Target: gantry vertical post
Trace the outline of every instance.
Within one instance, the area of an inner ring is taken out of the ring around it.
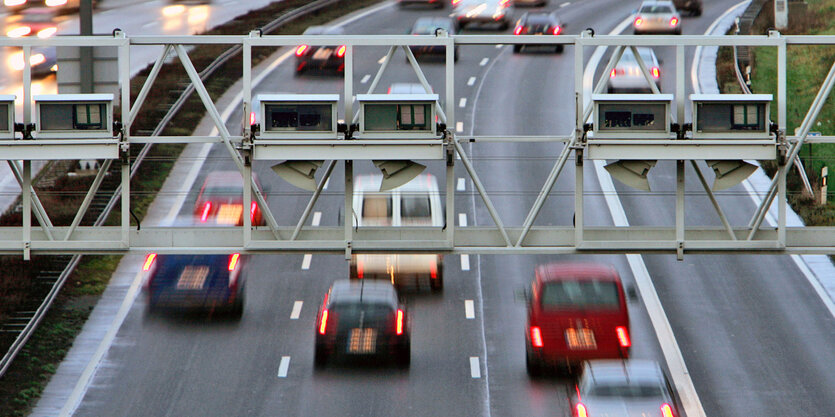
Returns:
[[[676,160],[676,230],[677,252],[678,260],[683,260],[683,253],[685,238],[685,160]]]
[[[445,100],[446,132],[444,136],[448,142],[444,144],[447,151],[446,170],[446,238],[450,247],[454,247],[455,225],[455,174],[454,170],[455,156],[454,145],[450,142],[456,140],[455,135],[456,128],[454,79],[455,53],[454,39],[449,37],[445,49],[445,88],[446,98]]]

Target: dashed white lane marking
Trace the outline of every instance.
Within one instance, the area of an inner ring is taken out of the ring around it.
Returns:
[[[385,56],[381,57],[377,62],[379,64],[383,64],[385,62],[386,58]]]
[[[459,101],[459,107],[462,108],[466,107],[467,99],[465,98],[461,98]]]
[[[457,180],[456,192],[457,191],[465,191],[466,189],[466,182],[465,178],[459,177]]]
[[[475,83],[477,79],[476,77],[470,77],[467,82],[468,87],[469,86],[473,86]]]
[[[303,270],[309,270],[311,264],[312,258],[312,254],[305,254],[303,258],[303,260],[301,268]]]
[[[480,66],[484,66],[489,62],[489,58],[486,58],[486,57],[482,59],[479,64]]]
[[[370,74],[367,74],[359,81],[363,84],[367,83],[370,78]]]
[[[467,225],[467,217],[466,213],[459,213],[459,226],[462,227],[466,227]]]
[[[562,8],[567,6],[571,4],[570,2],[565,2],[559,5],[561,6],[558,7]]]
[[[456,122],[456,132],[459,133],[463,132],[463,122]]]
[[[503,44],[499,44],[495,45],[496,49],[499,49],[503,47]]]
[[[461,254],[463,255],[460,255],[461,259],[461,267],[462,271],[468,271],[470,270],[470,266],[469,255],[465,254]]]
[[[313,213],[312,226],[319,226],[321,219],[322,213],[318,211]]]
[[[480,378],[481,376],[481,371],[478,357],[470,357],[470,361],[471,375],[472,378]]]
[[[303,305],[303,301],[295,301],[294,304],[293,308],[291,312],[290,319],[295,320],[299,319],[300,315]]]
[[[290,356],[282,356],[279,367],[278,372],[278,376],[279,378],[283,378],[287,377],[288,370],[290,361]]]
[[[474,319],[475,317],[474,304],[473,300],[465,300],[465,317],[468,319]]]

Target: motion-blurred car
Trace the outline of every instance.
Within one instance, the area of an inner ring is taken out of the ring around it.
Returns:
[[[429,174],[422,174],[411,181],[390,191],[380,192],[381,175],[359,175],[355,182],[353,201],[353,211],[356,215],[357,227],[391,226],[400,227],[420,226],[441,228],[444,224],[444,214],[436,178]],[[443,287],[443,255],[437,254],[353,254],[350,264],[349,275],[351,279],[365,280],[370,279],[385,280],[399,287],[410,285],[416,288],[426,285],[434,292],[442,291]]]
[[[546,367],[560,367],[571,373],[585,360],[598,359],[620,359],[628,357],[631,344],[629,336],[629,317],[625,292],[619,275],[613,267],[606,265],[579,263],[553,263],[537,266],[530,290],[525,293],[528,304],[528,323],[526,335],[526,365],[529,375],[534,376],[542,374]]]
[[[692,16],[701,16],[703,9],[702,0],[673,0],[675,7],[680,11],[686,11]]]
[[[609,75],[608,88],[608,93],[639,93],[652,92],[651,88],[646,79],[641,69],[631,48],[626,48],[617,64],[611,71]],[[661,75],[660,64],[653,49],[648,47],[637,47],[638,52],[656,86],[660,89]]]
[[[524,6],[543,7],[547,5],[548,1],[549,0],[513,0],[513,5],[516,6]]]
[[[44,77],[56,72],[58,68],[57,62],[56,49],[53,47],[33,47],[31,53],[29,61],[31,66],[31,73],[33,77]],[[10,54],[8,58],[8,63],[10,67],[16,71],[24,71],[25,63],[23,51],[17,51]]]
[[[409,34],[416,35],[434,35],[437,29],[445,30],[449,35],[455,35],[455,29],[451,19],[444,17],[422,17],[417,19],[412,28]],[[437,46],[427,45],[421,46],[411,45],[410,49],[417,59],[419,56],[433,55],[444,59],[446,52],[445,46]],[[454,46],[454,61],[458,61],[458,46]]]
[[[404,306],[400,304],[396,290],[391,284],[383,281],[357,281],[339,280],[332,284],[317,314],[314,364],[318,367],[324,367],[332,356],[341,359],[356,359],[368,357],[378,357],[391,360],[399,367],[408,367],[410,363],[410,325],[409,316]]]
[[[194,214],[198,222],[204,224],[238,226],[243,225],[243,215],[245,211],[243,205],[243,183],[242,176],[239,171],[215,171],[208,174],[195,203]],[[248,211],[252,225],[264,225],[263,214],[257,202],[253,200]],[[253,173],[255,183],[259,190],[261,189],[257,174]]]
[[[576,417],[613,416],[646,416],[677,417],[679,413],[671,385],[657,362],[649,360],[601,360],[589,361],[584,364],[582,374],[571,400],[572,416]]]
[[[512,0],[453,0],[453,5],[454,9],[453,16],[455,26],[458,31],[473,23],[483,25],[497,24],[501,30],[506,30],[510,25],[512,21]]]
[[[81,0],[3,0],[3,3],[7,10],[14,12],[17,12],[23,9],[31,7],[47,7],[52,8],[61,13],[68,13],[76,11],[79,9]],[[92,7],[97,7],[97,0],[92,0]]]
[[[26,9],[20,12],[16,19],[6,27],[6,36],[13,37],[36,36],[42,39],[52,37],[57,31],[57,25],[55,22],[56,16],[55,11],[50,8],[42,7]]]
[[[221,255],[166,255],[153,253],[146,256],[142,269],[146,275],[145,288],[148,298],[148,307],[150,312],[169,310],[189,311],[196,310],[213,312],[220,311],[229,313],[236,318],[242,315],[244,305],[247,256],[241,254]]]
[[[312,68],[323,70],[328,69],[340,72],[344,71],[344,59],[346,51],[346,45],[330,46],[306,45],[300,45],[295,49],[296,63],[295,73],[298,75]],[[322,35],[339,36],[345,34],[344,28],[337,26],[309,26],[303,33],[303,35]]]
[[[665,33],[681,34],[681,17],[673,3],[667,0],[661,1],[650,0],[642,3],[635,16],[633,23],[634,34]]]
[[[402,8],[413,5],[426,6],[431,6],[440,9],[444,8],[447,0],[397,0],[399,6]]]
[[[516,23],[514,31],[514,35],[537,35],[556,36],[562,33],[565,26],[559,18],[556,12],[525,12]],[[531,45],[515,44],[513,47],[513,53],[519,53],[525,48],[535,48],[537,47],[554,48],[557,53],[563,52],[564,45]]]

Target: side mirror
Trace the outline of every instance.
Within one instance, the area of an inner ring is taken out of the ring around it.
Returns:
[[[626,288],[626,294],[629,301],[638,301],[639,297],[637,291],[635,287],[629,284]]]

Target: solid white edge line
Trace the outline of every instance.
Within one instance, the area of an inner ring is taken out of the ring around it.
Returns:
[[[468,299],[466,300],[465,301],[465,315],[466,319],[474,319],[475,317],[474,304],[473,300],[469,299]]]
[[[467,225],[467,217],[466,213],[459,213],[458,218],[459,216],[459,227],[466,227]]]
[[[470,365],[471,377],[475,379],[476,378],[481,378],[481,370],[479,362],[479,358],[477,356],[469,357]]]
[[[458,191],[462,192],[466,190],[466,182],[465,178],[459,177],[457,180],[456,191]]]
[[[320,225],[322,213],[320,211],[316,211],[313,215],[312,222],[311,221],[312,226],[318,226]]]
[[[626,258],[632,272],[658,340],[660,346],[683,407],[688,417],[707,417],[696,391],[671,327],[656,292],[648,271],[641,255],[633,254],[627,254]],[[593,160],[594,169],[604,197],[616,227],[628,226],[628,220],[611,178],[604,169],[605,161],[601,160]],[[594,78],[594,74],[604,54],[606,47],[602,46],[596,48],[585,69],[583,90],[584,103],[589,100]],[[617,26],[609,35],[615,35],[625,30],[632,20],[631,15]]]
[[[289,366],[290,360],[290,356],[282,356],[279,367],[277,376],[280,378],[286,378],[288,373]]]
[[[467,254],[461,254],[460,257],[461,267],[462,271],[468,271],[470,270],[470,266],[469,255]]]
[[[303,260],[301,268],[303,270],[309,270],[311,264],[312,258],[312,253],[308,253],[303,256]]]
[[[290,319],[295,320],[299,319],[300,315],[303,306],[303,302],[304,301],[299,300],[295,301],[291,312]]]
[[[570,2],[565,2],[559,5],[561,6],[558,7],[562,8],[567,6],[571,4]]]
[[[694,54],[694,58],[691,64],[691,83],[694,94],[701,94],[701,87],[699,83],[698,70],[698,66],[701,56],[702,46],[700,45],[696,47]],[[713,21],[704,34],[707,35],[711,34],[717,25],[729,14],[734,12],[738,8],[750,2],[750,0],[744,0],[728,9],[721,15],[717,19]]]

